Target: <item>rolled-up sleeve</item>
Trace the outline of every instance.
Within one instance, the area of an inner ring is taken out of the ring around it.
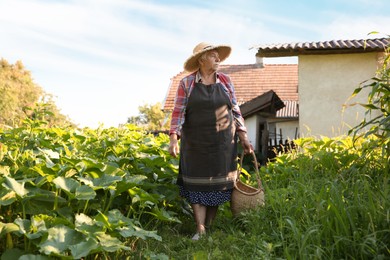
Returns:
[[[232,100],[233,107],[232,110],[235,121],[236,129],[236,131],[240,131],[247,132],[247,127],[246,129],[244,119],[243,117],[240,110],[239,106],[235,97]]]
[[[187,102],[187,96],[186,94],[184,80],[181,80],[177,91],[174,103],[174,108],[172,112],[170,130],[169,134],[177,134],[179,137],[181,134],[181,128],[184,122],[185,118],[185,110]]]
[[[240,110],[235,93],[234,85],[233,84],[229,76],[225,75],[226,84],[225,85],[229,92],[232,105],[232,111],[235,123],[236,129],[236,131],[240,131],[247,132],[247,127],[246,129],[244,119],[243,117]]]

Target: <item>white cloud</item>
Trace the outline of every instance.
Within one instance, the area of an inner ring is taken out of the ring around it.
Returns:
[[[58,96],[58,104],[66,114],[82,125],[97,126],[98,122],[104,122],[107,126],[123,123],[129,116],[138,114],[138,106],[147,103],[155,103],[164,99],[171,78],[182,70],[182,64],[198,42],[224,43],[232,45],[233,51],[226,63],[235,64],[246,64],[255,62],[255,50],[248,50],[251,46],[263,43],[279,43],[303,40],[313,38],[317,40],[329,40],[329,37],[348,38],[359,34],[366,34],[372,30],[380,30],[390,23],[387,17],[380,16],[356,18],[338,13],[332,13],[329,19],[333,22],[327,25],[305,20],[303,14],[297,14],[295,19],[280,16],[277,12],[271,12],[261,8],[258,1],[249,1],[245,2],[232,0],[227,2],[201,1],[194,5],[181,1],[174,4],[167,5],[160,1],[126,0],[79,0],[57,1],[31,0],[2,0],[0,4],[0,55],[12,62],[20,59],[32,73],[35,81],[47,91]],[[372,28],[379,24],[384,26],[381,28]]]

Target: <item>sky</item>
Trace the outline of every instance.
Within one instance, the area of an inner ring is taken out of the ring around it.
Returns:
[[[223,64],[251,64],[255,63],[256,46],[266,44],[380,38],[390,34],[390,16],[388,12],[390,4],[387,0],[224,0],[24,0],[0,0],[0,57],[11,63],[21,60],[26,69],[31,72],[34,82],[55,97],[55,101],[62,114],[67,115],[76,124],[81,127],[116,127],[127,122],[128,117],[139,115],[139,106],[163,103],[172,78],[183,70],[183,63],[192,53],[194,46],[201,42],[207,42],[213,44],[229,44],[232,48],[232,54]],[[264,60],[264,64],[281,63],[297,63],[296,58],[269,58]],[[374,30],[380,34],[371,35]]]

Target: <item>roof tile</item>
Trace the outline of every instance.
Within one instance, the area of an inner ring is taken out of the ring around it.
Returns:
[[[324,53],[354,53],[363,52],[382,51],[386,48],[390,46],[390,38],[379,38],[375,39],[346,40],[336,40],[317,42],[303,42],[293,43],[273,44],[269,44],[254,46],[258,51],[256,55],[260,57],[270,57],[291,56],[295,56],[304,54],[308,54],[319,53],[320,50]]]
[[[243,65],[221,65],[219,71],[229,75],[234,85],[238,103],[242,104],[267,92],[273,90],[280,98],[284,102],[298,102],[298,64],[267,64],[262,67],[258,64],[245,64]],[[174,106],[174,99],[181,79],[189,73],[181,72],[171,79],[171,83],[168,89],[163,108],[166,111],[171,111]],[[286,117],[287,116],[297,116],[297,111],[289,109],[294,112],[294,114],[283,112],[284,108],[278,113]]]

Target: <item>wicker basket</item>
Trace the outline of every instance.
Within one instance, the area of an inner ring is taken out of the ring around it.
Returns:
[[[254,163],[257,177],[258,188],[253,187],[246,184],[241,181],[240,178],[241,171],[244,154],[241,155],[240,165],[237,172],[237,177],[232,194],[231,201],[230,206],[231,204],[231,209],[233,216],[238,216],[242,212],[246,210],[255,208],[259,206],[263,206],[265,203],[265,196],[258,169],[258,164],[254,153],[252,153],[254,159]]]

